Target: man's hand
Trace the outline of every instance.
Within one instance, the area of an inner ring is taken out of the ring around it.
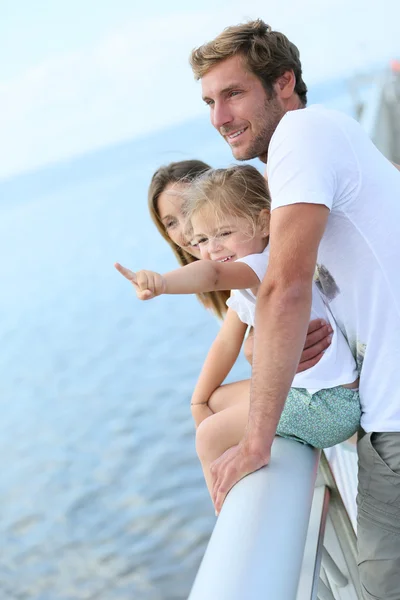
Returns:
[[[333,330],[330,324],[321,319],[317,319],[310,322],[308,327],[306,340],[296,373],[299,373],[312,367],[319,362],[322,357],[324,352],[329,346],[331,342]]]
[[[268,464],[270,457],[270,452],[266,455],[251,449],[245,437],[240,444],[229,449],[211,465],[211,472],[213,485],[212,496],[216,514],[219,515],[227,494],[236,483],[247,475],[259,469]]]
[[[135,289],[137,296],[140,300],[148,300],[164,293],[166,285],[165,280],[161,275],[155,272],[143,270],[136,272],[136,273],[124,267],[118,263],[115,263],[115,267],[127,280],[131,282]]]

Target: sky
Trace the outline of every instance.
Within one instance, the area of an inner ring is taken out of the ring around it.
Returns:
[[[191,49],[211,39],[225,27],[249,19],[261,17],[275,29],[283,31],[300,49],[305,81],[309,84],[368,70],[371,66],[388,63],[390,58],[400,57],[399,25],[400,21],[400,2],[393,0],[289,0],[282,2],[263,0],[203,0],[199,3],[182,0],[38,0],[0,0],[0,179],[118,142],[146,134],[205,113],[207,109],[201,100],[200,84],[194,81],[188,62]]]

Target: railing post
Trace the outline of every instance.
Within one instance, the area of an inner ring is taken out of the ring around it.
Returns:
[[[301,568],[319,458],[319,452],[303,444],[277,437],[273,445],[270,465],[246,477],[235,486],[227,497],[209,543],[190,595],[188,600],[295,600]]]

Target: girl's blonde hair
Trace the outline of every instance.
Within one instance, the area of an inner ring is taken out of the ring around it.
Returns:
[[[224,169],[209,169],[194,181],[185,195],[184,211],[190,228],[190,221],[197,212],[206,208],[210,208],[217,221],[222,220],[227,214],[248,220],[255,234],[261,211],[266,210],[270,213],[271,207],[270,196],[266,180],[256,168],[250,165],[234,165]]]
[[[171,163],[168,165],[160,167],[154,174],[151,181],[148,192],[148,204],[150,215],[160,234],[168,243],[175,255],[180,265],[184,266],[197,260],[199,260],[172,241],[168,235],[162,222],[159,215],[158,204],[158,200],[161,194],[169,184],[178,183],[188,184],[189,188],[197,178],[212,168],[208,165],[200,160],[186,160]],[[217,291],[197,295],[198,299],[207,309],[211,309],[218,318],[224,318],[227,311],[226,301],[230,295],[229,291]]]

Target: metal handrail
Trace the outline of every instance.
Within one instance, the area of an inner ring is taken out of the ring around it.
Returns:
[[[189,600],[323,600],[361,599],[356,560],[356,537],[325,455],[310,447],[277,437],[273,445],[270,465],[246,477],[233,488],[226,499],[190,594]]]
[[[268,598],[275,600],[295,600],[298,586],[319,459],[319,451],[291,440],[276,438],[273,444],[270,465],[244,478],[228,494],[217,522],[188,600],[264,600]]]

